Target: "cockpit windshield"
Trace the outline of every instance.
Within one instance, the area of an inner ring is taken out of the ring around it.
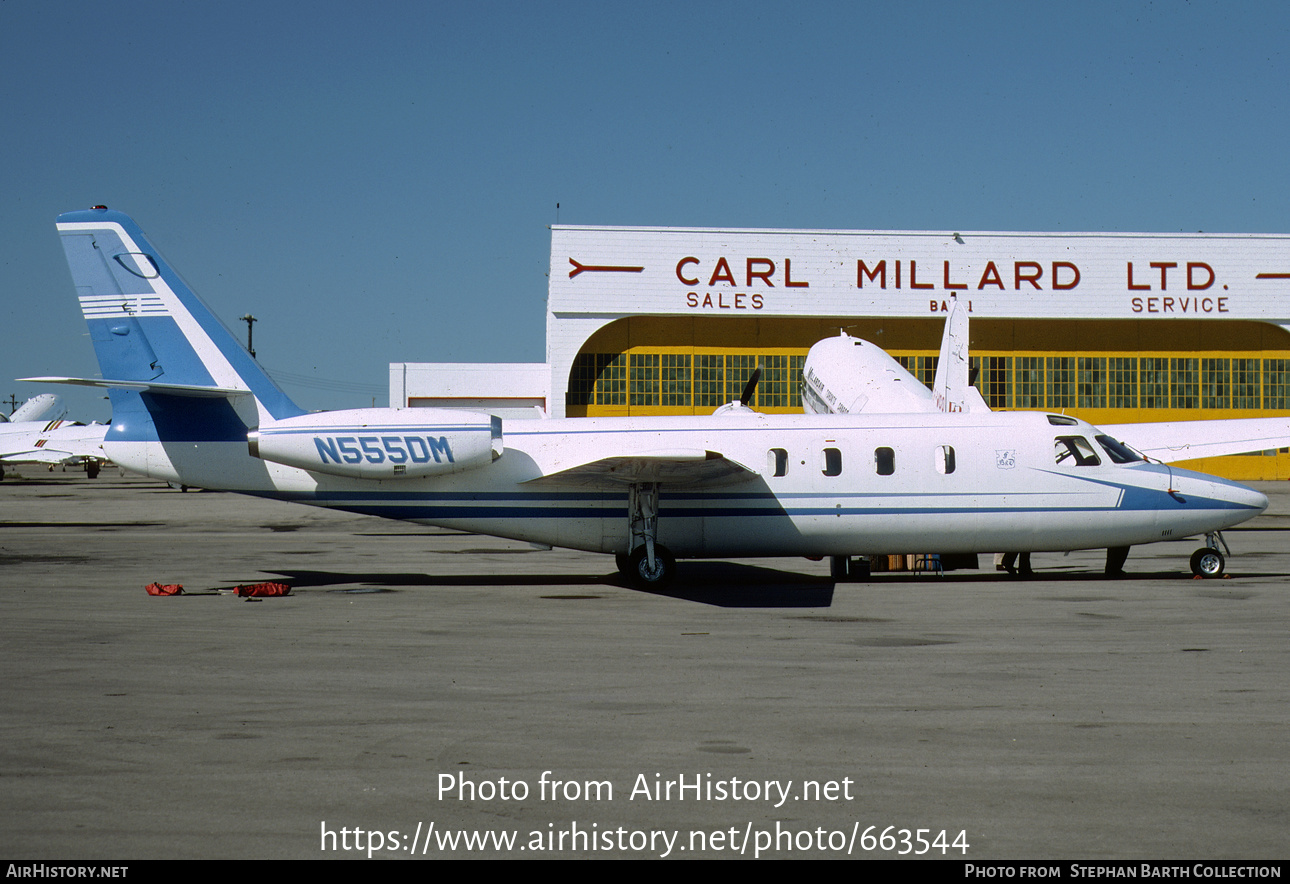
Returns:
[[[1140,462],[1145,462],[1145,457],[1124,443],[1107,435],[1099,435],[1095,437],[1097,441],[1114,463],[1121,464]]]

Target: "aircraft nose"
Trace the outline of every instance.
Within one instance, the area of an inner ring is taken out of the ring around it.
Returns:
[[[1233,481],[1204,476],[1204,481],[1197,483],[1203,487],[1197,489],[1200,494],[1213,500],[1224,508],[1242,514],[1242,521],[1262,513],[1270,505],[1266,495],[1258,490]]]
[[[1269,500],[1265,494],[1255,489],[1230,480],[1226,481],[1219,479],[1213,480],[1215,496],[1239,508],[1246,508],[1253,511],[1252,516],[1263,512],[1269,504]]]
[[[1266,510],[1269,504],[1269,500],[1265,494],[1255,489],[1244,486],[1239,486],[1244,493],[1244,497],[1238,498],[1237,502],[1255,509],[1260,513]]]

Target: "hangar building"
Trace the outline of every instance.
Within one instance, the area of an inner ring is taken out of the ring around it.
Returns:
[[[553,417],[707,413],[736,397],[756,365],[765,367],[752,407],[768,412],[800,412],[800,369],[810,345],[841,330],[880,345],[929,385],[934,372],[945,312],[952,297],[967,302],[971,316],[971,350],[977,385],[991,408],[1056,410],[1099,423],[1281,415],[1290,410],[1290,235],[844,231],[555,226],[552,230],[545,363],[478,366],[392,363],[391,405],[477,407],[513,418],[543,408]],[[1194,462],[1197,468],[1236,478],[1290,478],[1290,455],[1281,451]]]

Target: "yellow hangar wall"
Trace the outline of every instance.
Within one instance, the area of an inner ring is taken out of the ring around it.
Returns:
[[[1255,320],[1005,319],[972,317],[971,350],[977,385],[990,407],[997,410],[1036,409],[1075,415],[1096,424],[1272,416],[1290,413],[1290,334],[1278,325]],[[564,395],[566,416],[705,414],[738,397],[757,364],[764,368],[752,407],[768,413],[800,413],[800,371],[810,345],[842,330],[881,346],[929,386],[934,374],[944,318],[633,316],[616,319],[590,335],[573,360]],[[1283,451],[1193,461],[1186,466],[1236,479],[1290,479],[1290,454]]]

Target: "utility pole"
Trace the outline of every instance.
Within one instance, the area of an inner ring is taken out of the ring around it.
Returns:
[[[12,414],[16,409],[18,402],[16,399],[15,394],[11,393],[10,399],[2,401],[10,406],[10,414]]]
[[[256,355],[253,345],[253,323],[258,320],[252,314],[247,314],[239,318],[246,322],[248,327],[248,335],[247,350],[254,359]]]

